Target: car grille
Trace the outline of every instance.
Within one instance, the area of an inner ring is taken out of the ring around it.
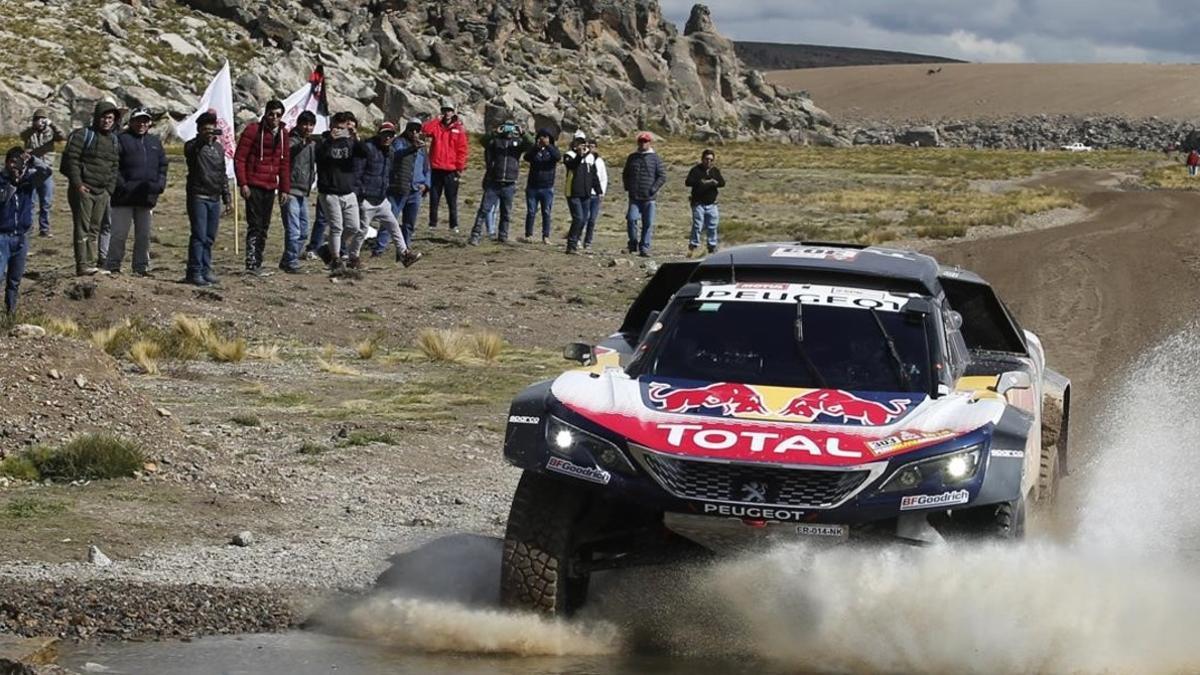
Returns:
[[[853,494],[869,476],[869,471],[818,470],[690,460],[641,451],[638,456],[643,466],[662,487],[677,497],[710,501],[762,504],[800,508],[829,508],[837,505]],[[765,494],[760,490],[753,496],[745,491],[744,486],[753,483],[759,488],[766,487]]]

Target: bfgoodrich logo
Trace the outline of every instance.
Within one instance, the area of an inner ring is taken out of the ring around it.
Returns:
[[[913,495],[902,497],[899,510],[910,510],[941,507],[968,503],[970,497],[968,490],[958,490],[935,495]]]
[[[605,470],[594,467],[585,467],[552,456],[547,463],[547,469],[556,472],[583,480],[605,485],[611,481],[611,474]]]

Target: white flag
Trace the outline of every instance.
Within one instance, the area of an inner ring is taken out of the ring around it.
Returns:
[[[300,113],[306,110],[313,112],[316,117],[316,123],[313,134],[321,134],[329,128],[329,116],[327,106],[325,102],[325,89],[326,83],[322,65],[318,65],[313,71],[308,82],[287,97],[283,102],[285,112],[281,122],[287,129],[295,128],[297,119]]]
[[[233,179],[234,173],[233,159],[237,141],[235,137],[231,79],[229,64],[227,60],[223,67],[209,85],[199,103],[195,112],[177,125],[175,130],[178,137],[186,142],[197,136],[196,119],[205,112],[212,112],[216,115],[220,139],[225,152],[227,176]]]

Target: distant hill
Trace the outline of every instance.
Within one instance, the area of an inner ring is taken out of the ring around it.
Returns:
[[[764,71],[847,66],[907,64],[960,63],[964,61],[935,56],[880,50],[801,44],[791,44],[756,42],[735,42],[736,54],[751,68]]]

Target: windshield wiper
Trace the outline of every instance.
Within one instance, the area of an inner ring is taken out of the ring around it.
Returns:
[[[884,325],[876,309],[870,307],[869,311],[875,322],[897,369],[899,383],[905,392],[911,390],[911,379],[905,363],[898,352],[894,339]]]
[[[796,303],[796,310],[794,327],[795,333],[795,341],[797,348],[804,363],[810,374],[814,377],[819,388],[824,389],[828,388],[827,382],[807,353],[804,344],[803,320],[802,303],[798,299]]]

